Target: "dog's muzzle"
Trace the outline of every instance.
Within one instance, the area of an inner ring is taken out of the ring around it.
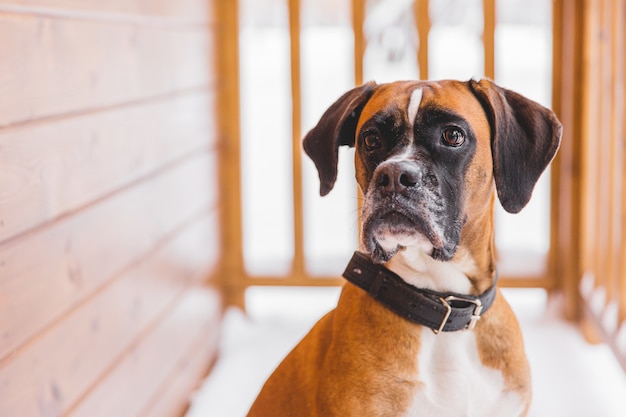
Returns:
[[[434,258],[440,260],[449,260],[456,250],[457,240],[451,241],[447,229],[448,215],[437,177],[412,160],[388,160],[379,165],[375,171],[367,191],[363,208],[363,243],[373,260],[380,263],[388,261],[394,254],[408,246],[417,246]]]

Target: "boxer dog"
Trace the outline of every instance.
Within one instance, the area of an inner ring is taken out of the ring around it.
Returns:
[[[450,417],[525,416],[531,400],[530,374],[519,325],[513,313],[496,286],[493,208],[496,196],[508,212],[517,213],[528,203],[537,180],[559,148],[562,127],[552,111],[488,80],[448,81],[436,82],[409,81],[378,85],[372,82],[352,89],[332,104],[315,127],[304,138],[304,148],[317,167],[321,183],[320,195],[328,194],[336,181],[339,145],[355,147],[356,179],[364,196],[359,249],[343,274],[347,279],[336,308],[320,320],[270,376],[249,412],[249,417],[342,417],[421,416]]]

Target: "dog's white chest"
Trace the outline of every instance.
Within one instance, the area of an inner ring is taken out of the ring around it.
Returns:
[[[429,328],[424,328],[418,362],[418,378],[420,384],[406,417],[474,417],[519,416],[524,410],[524,405],[517,393],[505,391],[503,377],[500,371],[484,366],[480,360],[474,333],[468,332],[442,333],[436,336]]]

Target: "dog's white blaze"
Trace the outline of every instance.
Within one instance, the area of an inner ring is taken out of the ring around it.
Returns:
[[[393,156],[388,159],[381,164],[390,163],[398,161],[409,160],[413,152],[412,145],[414,141],[413,130],[414,122],[418,112],[422,97],[422,89],[417,87],[411,94],[407,108],[407,115],[409,123],[410,128],[408,129],[410,133],[409,138],[409,144],[404,149],[403,153],[398,155]]]
[[[436,335],[428,328],[424,327],[421,333],[421,341],[418,359],[418,376],[419,386],[413,399],[412,405],[404,416],[409,417],[430,416],[445,417],[463,416],[468,417],[489,417],[520,416],[526,407],[517,393],[506,391],[503,377],[500,371],[484,366],[481,362],[474,333],[462,331]]]
[[[406,160],[409,160],[413,152],[412,145],[414,141],[414,137],[413,132],[414,122],[417,115],[418,111],[422,98],[422,89],[417,87],[411,94],[407,108],[407,114],[409,125],[408,131],[410,132],[409,139],[409,143],[404,149],[403,153],[392,157],[385,161],[384,163]]]
[[[421,103],[422,97],[423,92],[421,88],[416,88],[411,94],[408,105],[407,110],[407,114],[410,126],[412,132],[415,119],[417,115],[418,109]]]

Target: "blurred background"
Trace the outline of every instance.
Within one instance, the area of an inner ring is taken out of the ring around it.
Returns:
[[[622,0],[113,0],[0,0],[0,416],[238,416],[243,414],[274,365],[322,314],[334,306],[342,283],[341,272],[357,245],[359,195],[353,174],[353,149],[341,149],[338,180],[330,195],[320,198],[317,171],[301,150],[301,139],[331,103],[347,90],[366,81],[487,77],[553,109],[564,124],[563,144],[556,160],[537,185],[530,204],[517,216],[496,208],[496,239],[500,280],[523,326],[535,383],[535,403],[530,415],[626,416],[626,244],[624,136],[624,50],[626,7]]]
[[[495,25],[491,34],[491,51],[483,43],[484,22],[483,3],[479,1],[433,1],[422,5],[409,1],[368,1],[363,4],[361,57],[356,57],[351,0],[329,1],[303,1],[299,4],[300,22],[296,40],[291,38],[288,3],[283,1],[241,1],[240,6],[240,76],[242,207],[245,272],[251,276],[288,275],[295,257],[305,268],[300,273],[313,277],[339,275],[356,246],[358,197],[353,178],[353,149],[342,149],[339,179],[336,190],[323,199],[319,197],[319,180],[314,166],[307,157],[302,158],[301,172],[294,176],[293,151],[300,152],[300,140],[317,122],[323,111],[344,92],[363,81],[385,82],[408,79],[468,79],[488,75],[497,82],[550,107],[552,91],[552,1],[503,1],[498,3]],[[508,215],[498,208],[497,246],[503,255],[514,252],[519,263],[506,271],[528,277],[545,275],[550,241],[550,180],[547,172],[534,193],[533,203],[518,216]],[[298,63],[290,60],[293,47],[299,50]],[[422,47],[428,51],[418,63],[418,53]],[[417,7],[423,7],[429,14],[423,17]],[[294,76],[291,65],[296,65],[300,72]],[[360,59],[358,75],[354,59]],[[295,223],[297,215],[303,218]]]

